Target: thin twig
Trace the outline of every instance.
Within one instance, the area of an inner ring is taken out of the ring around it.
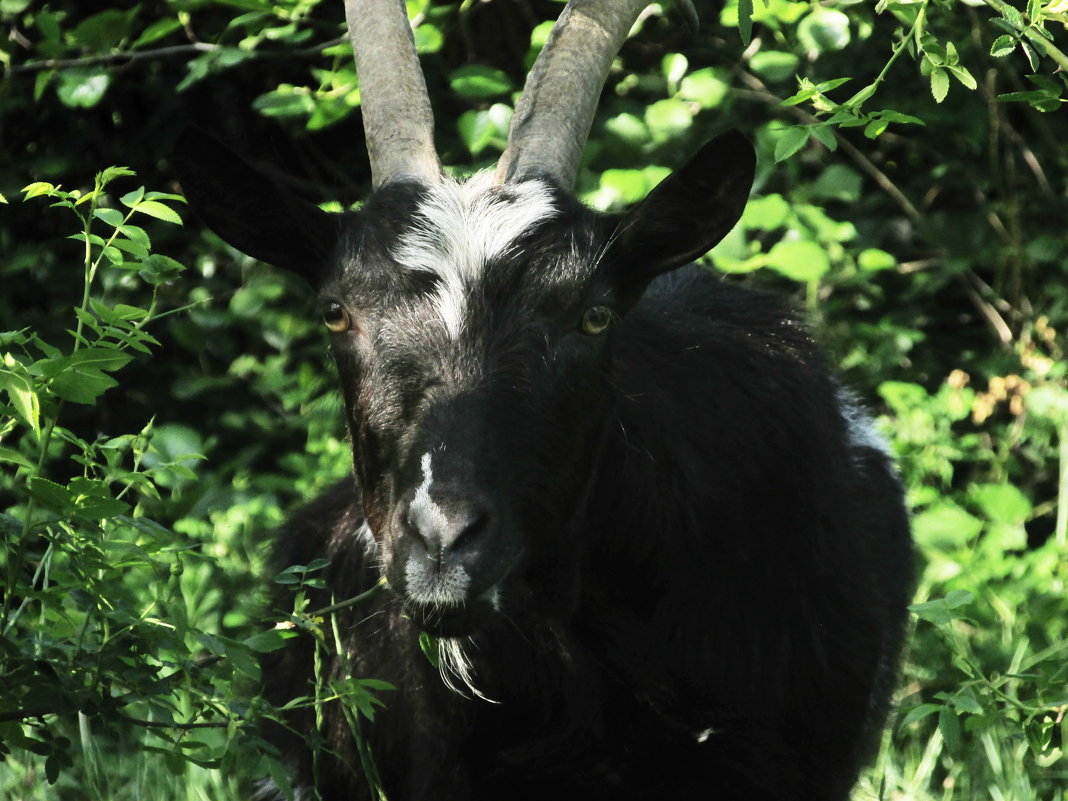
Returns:
[[[847,156],[855,162],[861,170],[868,174],[885,193],[889,195],[904,213],[912,220],[918,220],[922,216],[918,210],[888,176],[884,173],[859,150],[835,130],[833,132],[839,146]],[[781,107],[783,100],[769,90],[758,78],[747,71],[741,69],[738,74],[743,82],[750,87],[750,91],[736,90],[735,94],[743,97],[747,96]],[[797,107],[785,107],[786,111],[803,123],[811,125],[820,123],[819,119]]]
[[[8,71],[13,74],[35,72],[46,70],[114,63],[131,63],[145,60],[158,59],[174,56],[208,53],[227,48],[222,45],[200,42],[195,42],[190,44],[176,45],[148,50],[99,54],[70,59],[50,59],[39,61],[32,61],[12,66]],[[347,41],[345,37],[341,36],[309,47],[283,51],[256,51],[255,55],[260,58],[283,57],[288,58],[315,55],[324,50]]]
[[[366,591],[358,595],[345,600],[314,611],[306,614],[313,617],[319,617],[348,608],[372,597],[378,593],[386,587],[385,578],[379,580],[376,584]]]

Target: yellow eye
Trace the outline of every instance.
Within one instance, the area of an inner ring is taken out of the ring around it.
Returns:
[[[582,332],[588,335],[598,335],[604,332],[608,328],[612,321],[613,314],[611,308],[601,305],[596,305],[589,308],[584,312],[581,323],[581,328]]]
[[[327,327],[332,331],[338,333],[344,332],[350,329],[352,323],[351,318],[348,312],[344,307],[337,303],[330,303],[325,309],[323,313],[323,320]]]

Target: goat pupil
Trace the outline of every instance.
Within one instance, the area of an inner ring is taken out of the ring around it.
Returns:
[[[347,311],[339,304],[335,303],[330,303],[323,312],[323,318],[324,322],[329,329],[336,332],[341,332],[347,330],[350,326],[349,316]]]
[[[611,309],[606,306],[599,305],[588,308],[583,315],[581,327],[583,332],[590,335],[596,335],[602,333],[609,325],[611,321],[612,315]]]

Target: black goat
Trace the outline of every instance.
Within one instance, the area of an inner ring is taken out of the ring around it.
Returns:
[[[755,158],[746,140],[731,133],[708,144],[625,216],[588,211],[567,192],[578,156],[531,153],[520,122],[498,175],[443,182],[425,130],[399,140],[423,140],[419,153],[372,162],[377,189],[360,212],[331,216],[292,197],[202,133],[187,132],[179,151],[183,187],[191,203],[223,238],[250,255],[297,271],[317,286],[340,375],[354,452],[355,478],[298,513],[281,534],[281,560],[289,565],[328,557],[327,584],[336,599],[358,594],[385,577],[389,591],[338,615],[344,651],[322,667],[325,675],[371,677],[396,685],[366,736],[390,801],[562,799],[845,799],[883,722],[900,649],[911,575],[907,519],[892,465],[864,415],[837,384],[805,328],[782,301],[728,284],[686,263],[712,247],[737,222],[750,190]],[[328,704],[321,727],[330,756],[298,758],[300,777],[328,799],[370,798],[353,739],[338,704]],[[306,693],[314,673],[308,645],[288,649],[267,673],[270,696],[278,702]],[[393,1],[381,12],[362,2],[360,23],[350,22],[358,58],[369,49],[359,31],[385,42]],[[576,22],[589,3],[569,3],[546,51],[590,43]],[[372,99],[389,94],[360,62],[369,140],[377,117]],[[439,636],[440,674],[420,649],[420,632]],[[545,100],[532,77],[516,117]],[[293,718],[297,730],[315,730],[311,712]],[[410,39],[402,14],[391,22]]]

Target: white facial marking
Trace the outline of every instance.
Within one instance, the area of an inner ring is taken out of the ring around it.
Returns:
[[[448,523],[446,515],[430,496],[430,489],[433,483],[432,464],[432,454],[428,452],[422,455],[420,463],[423,477],[423,481],[417,490],[410,507],[413,513],[418,513],[439,528],[444,528]]]
[[[418,206],[416,217],[418,221],[400,240],[393,253],[394,260],[407,269],[436,274],[442,281],[434,303],[450,337],[456,339],[464,327],[465,300],[468,287],[482,275],[488,262],[508,252],[515,240],[538,223],[559,215],[548,185],[539,180],[531,180],[502,187],[494,184],[493,171],[487,171],[462,182],[447,180],[430,188]]]
[[[409,557],[405,570],[408,597],[416,603],[430,605],[451,606],[460,605],[466,600],[470,577],[460,564],[452,564],[439,571],[432,571],[426,560],[414,554]],[[447,526],[448,520],[444,512],[431,497],[430,490],[433,483],[432,454],[428,452],[421,457],[422,483],[417,489],[410,508],[420,518],[440,528]]]

